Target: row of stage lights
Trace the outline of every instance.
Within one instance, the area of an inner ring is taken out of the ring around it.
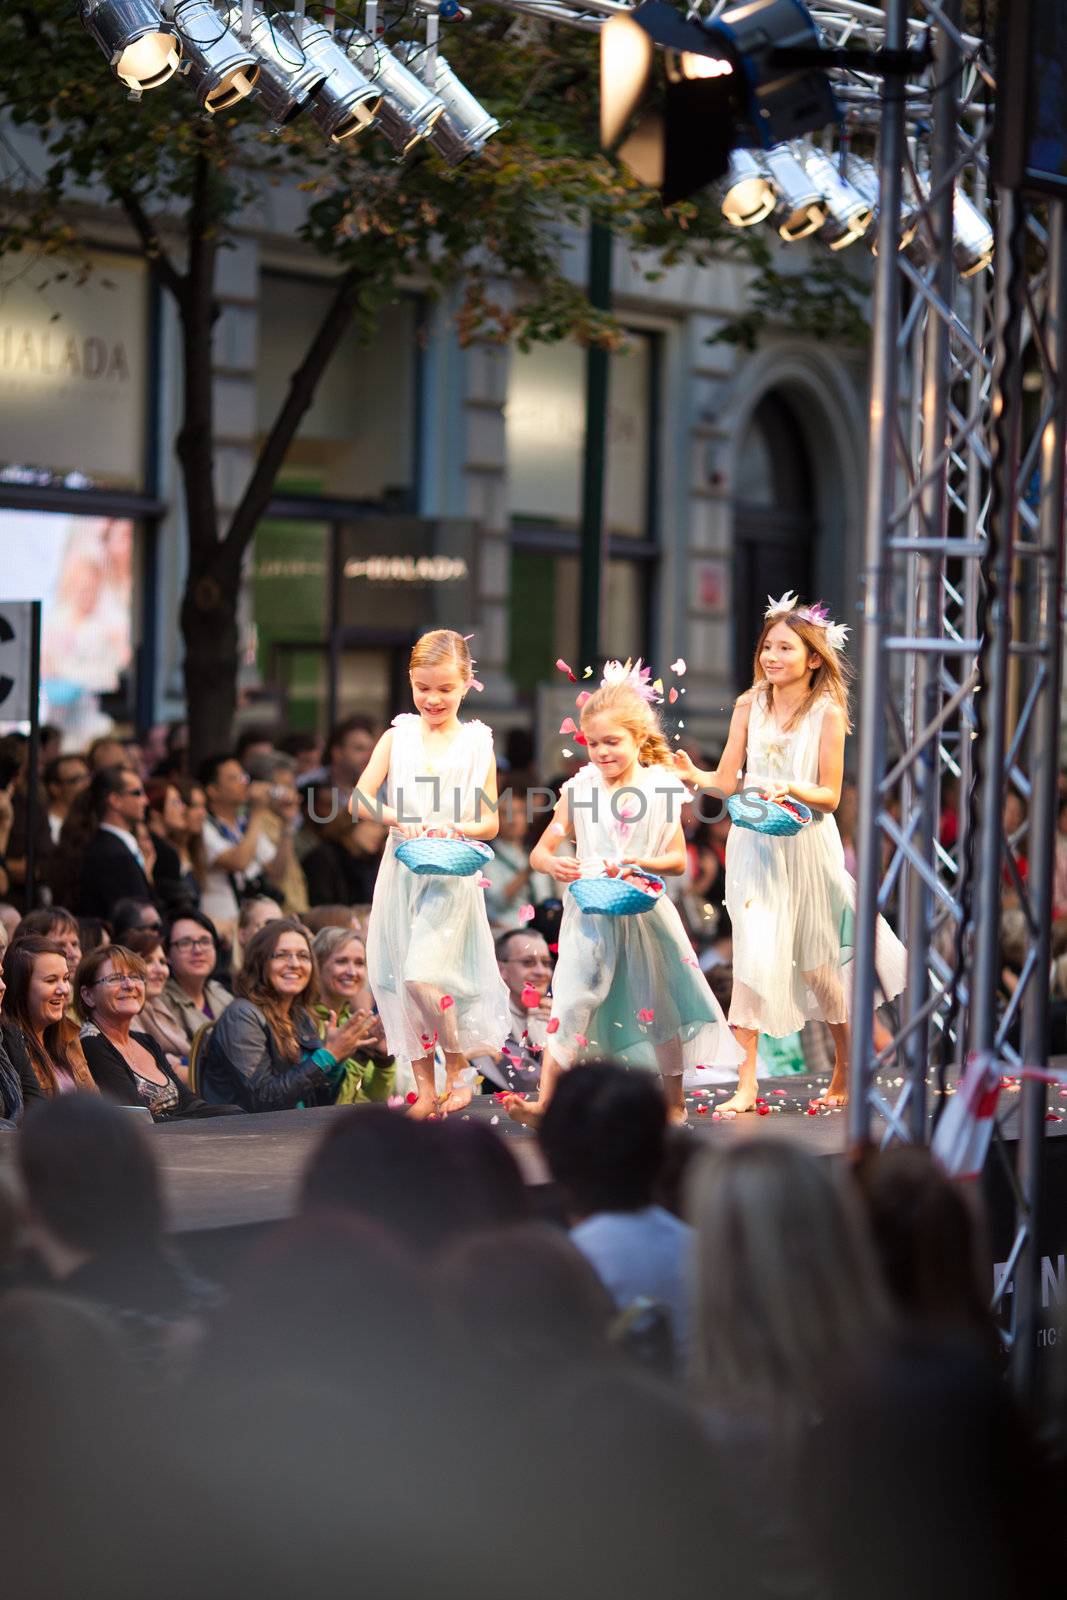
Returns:
[[[411,41],[391,49],[374,35],[376,7],[368,7],[368,28],[346,27],[334,30],[296,10],[276,13],[236,0],[80,0],[81,20],[107,57],[117,77],[137,96],[168,81],[177,71],[186,76],[202,109],[213,115],[256,93],[272,121],[284,127],[305,111],[328,140],[337,145],[374,125],[401,156],[427,138],[451,166],[479,153],[500,126],[465,87],[436,47],[437,18],[464,14],[455,0],[444,0],[429,13],[427,44]]]
[[[728,172],[716,187],[725,221],[736,227],[752,226],[771,219],[786,243],[818,234],[832,251],[841,251],[866,236],[874,241],[873,225],[879,210],[879,178],[872,163],[849,152],[839,160],[808,141],[792,141],[761,152],[741,148],[730,153]],[[958,184],[953,195],[953,257],[959,274],[967,279],[990,266],[994,254],[994,235],[991,223]],[[900,221],[900,249],[923,262],[929,249],[920,218],[930,192],[927,177],[914,165],[906,170]]]

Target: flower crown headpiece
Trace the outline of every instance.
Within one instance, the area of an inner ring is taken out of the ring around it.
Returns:
[[[836,652],[844,648],[850,630],[847,626],[831,621],[827,607],[822,601],[810,606],[799,606],[799,596],[792,591],[787,591],[778,601],[768,594],[769,605],[765,613],[765,621],[794,614],[811,625],[824,631],[828,647]]]
[[[631,688],[647,703],[654,704],[661,698],[653,684],[651,668],[643,665],[640,657],[634,664],[629,657],[624,663],[616,660],[609,660],[605,664],[600,687],[624,684]]]

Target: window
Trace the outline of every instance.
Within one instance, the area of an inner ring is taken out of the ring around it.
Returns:
[[[529,697],[549,678],[557,655],[571,661],[579,648],[579,531],[585,426],[585,354],[578,346],[560,344],[514,353],[510,369],[506,415],[512,545],[510,673],[520,693]],[[610,357],[605,476],[605,511],[608,557],[603,576],[602,647],[605,654],[648,656],[650,604],[657,552],[655,473],[658,346],[655,336],[631,331],[626,348]]]
[[[369,343],[362,342],[356,330],[350,330],[338,344],[287,457],[278,482],[278,493],[326,496],[411,509],[414,497],[418,345],[416,300],[409,297],[379,313],[377,330]],[[300,366],[334,291],[331,283],[266,273],[261,281],[261,322],[270,335],[261,339],[257,399],[257,429],[262,442],[284,401],[292,374]]]
[[[11,276],[0,299],[0,482],[46,486],[141,490],[144,478],[149,348],[148,276],[142,261],[111,253],[94,255],[90,274],[83,283],[71,276],[57,282],[54,267]]]

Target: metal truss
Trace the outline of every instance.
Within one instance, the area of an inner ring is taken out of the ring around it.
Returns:
[[[1038,1265],[1036,1232],[1045,1123],[1049,956],[1059,731],[1064,470],[1065,260],[1060,202],[1036,206],[1012,192],[997,192],[996,271],[992,301],[982,277],[960,282],[953,260],[953,190],[962,178],[972,194],[984,194],[990,124],[984,102],[994,83],[982,44],[958,33],[958,0],[923,5],[934,33],[928,185],[905,184],[920,232],[919,259],[898,249],[901,189],[916,160],[907,125],[913,105],[889,85],[881,95],[879,154],[881,204],[873,327],[868,499],[866,508],[857,912],[850,1136],[858,1147],[882,1124],[885,1140],[926,1138],[930,1066],[959,1071],[968,1052],[1022,1081],[1018,1159],[1013,1173],[1019,1225],[1000,1296],[1012,1288],[1012,1361],[1020,1388],[1033,1383]],[[876,913],[889,913],[908,944],[908,978],[892,1043],[875,1055],[872,1014],[878,1001]],[[1023,957],[1021,978],[1011,998],[1001,996],[1001,917],[1006,895],[1018,900]],[[1028,806],[1027,821],[1007,840],[1004,830],[1005,799],[1013,789]],[[948,779],[958,788],[959,832],[946,838],[940,817]],[[899,48],[905,28],[903,0],[889,0],[885,19],[887,43]]]

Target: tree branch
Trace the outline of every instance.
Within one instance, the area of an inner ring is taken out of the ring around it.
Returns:
[[[213,328],[217,315],[214,280],[218,246],[211,206],[211,168],[203,150],[195,158],[192,188],[187,216],[188,269],[179,303],[182,321],[184,394],[183,418],[176,445],[184,480],[191,573],[218,559],[218,529],[214,477],[214,415],[212,357]]]
[[[340,340],[350,325],[366,275],[362,267],[352,267],[343,275],[303,360],[292,376],[287,396],[267,436],[244,494],[232,517],[224,542],[229,562],[239,564],[272,495],[276,479],[300,424],[313,399],[317,385]]]
[[[162,287],[172,294],[180,306],[187,282],[174,266],[163,246],[158,231],[134,191],[127,189],[115,189],[115,195],[140,239],[150,269]]]

